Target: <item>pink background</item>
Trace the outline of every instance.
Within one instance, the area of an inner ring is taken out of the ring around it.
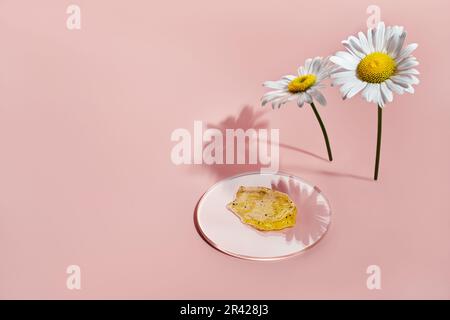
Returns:
[[[0,298],[306,298],[450,298],[450,167],[449,20],[450,4],[447,0],[409,1],[230,1],[77,1],[46,0],[36,1],[0,0]],[[171,132],[177,128],[193,129],[193,120],[202,120],[213,126],[279,128],[283,147],[280,151],[281,169],[319,185],[330,201],[334,214],[330,231],[317,247],[295,258],[278,262],[251,262],[230,257],[213,250],[198,236],[193,223],[193,209],[207,187],[228,175],[255,168],[215,166],[176,166],[170,161]],[[399,96],[385,109],[380,181],[371,182],[376,138],[376,108],[358,97],[343,103],[337,90],[328,87],[325,92],[330,105],[320,110],[329,132],[335,158],[332,164],[319,158],[327,156],[321,133],[311,109],[287,105],[276,111],[259,108],[259,98],[265,91],[261,83],[295,71],[305,58],[341,50],[340,41],[366,27],[366,7],[377,3],[385,23],[404,25],[408,31],[407,41],[420,43],[415,55],[420,60],[421,82],[414,95]],[[66,7],[73,2],[81,6],[82,30],[66,30]],[[374,263],[382,269],[382,291],[366,289],[366,268]],[[66,289],[66,266],[75,264],[82,268],[82,290]],[[157,225],[158,214],[164,217],[162,225]]]

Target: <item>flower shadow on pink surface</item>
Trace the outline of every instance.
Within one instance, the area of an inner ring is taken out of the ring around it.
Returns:
[[[327,176],[333,178],[347,178],[365,181],[371,182],[374,180],[368,176],[365,176],[351,173],[347,172],[334,171],[330,170],[313,168],[304,166],[296,165],[298,164],[294,164],[292,165],[286,165],[286,169],[288,169],[294,171],[298,171],[309,172],[313,174],[315,174]]]
[[[247,105],[242,108],[237,116],[230,115],[223,120],[216,124],[212,123],[207,123],[206,128],[218,129],[225,138],[227,129],[240,129],[244,130],[252,129],[256,130],[265,129],[269,129],[269,120],[262,117],[269,111],[266,109],[257,108]],[[201,168],[212,174],[216,178],[220,180],[221,179],[247,172],[259,171],[263,166],[259,161],[254,164],[215,164],[209,165],[203,164]],[[280,142],[278,146],[282,149],[286,149],[301,153],[328,162],[328,160],[324,158],[306,150]],[[248,159],[249,146],[247,142],[245,148],[246,159]],[[235,142],[234,147],[234,154],[237,155],[237,146]],[[226,155],[226,148],[224,143],[222,153]],[[273,142],[267,141],[268,145]]]
[[[256,130],[263,129],[267,129],[269,126],[269,121],[266,119],[262,119],[267,110],[256,110],[248,105],[247,105],[242,108],[237,116],[228,116],[217,124],[207,123],[207,128],[218,129],[225,137],[227,129],[241,129],[245,130],[252,129]],[[204,168],[220,179],[236,175],[244,172],[253,171],[259,171],[262,166],[258,159],[257,164],[223,164],[205,165]],[[245,144],[245,151],[246,159],[248,159],[249,148],[248,143]],[[235,142],[234,147],[234,154],[237,155],[237,145]],[[223,146],[223,154],[227,154],[225,143]]]
[[[293,179],[289,179],[288,182],[281,180],[273,181],[271,187],[275,190],[288,194],[298,208],[296,226],[283,231],[287,241],[292,241],[294,240],[302,242],[306,247],[312,245],[324,235],[328,228],[330,220],[330,209],[327,204],[323,202],[322,196],[317,188],[312,189],[301,186],[298,182]]]

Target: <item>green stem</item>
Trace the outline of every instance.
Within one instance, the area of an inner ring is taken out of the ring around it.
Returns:
[[[333,159],[330,145],[326,129],[320,116],[313,102],[310,104],[319,123],[325,140],[328,154],[329,161],[332,161]]]
[[[374,176],[374,180],[377,180],[378,178],[379,167],[380,155],[381,144],[382,128],[382,108],[378,105],[377,110],[378,108],[378,122],[377,141],[376,154],[375,169]]]

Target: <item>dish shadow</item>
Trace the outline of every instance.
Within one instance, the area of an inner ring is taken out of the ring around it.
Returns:
[[[288,194],[297,207],[297,218],[295,226],[278,232],[283,234],[288,242],[295,241],[301,242],[306,248],[314,244],[323,237],[329,227],[331,210],[320,191],[317,187],[303,187],[295,180],[290,177],[287,183],[284,179],[271,182],[272,189]]]
[[[373,182],[374,180],[370,177],[351,173],[334,171],[322,169],[317,169],[301,166],[292,165],[288,165],[287,167],[294,170],[298,170],[310,172],[314,174],[318,174],[333,177],[339,177],[356,179],[357,180]]]

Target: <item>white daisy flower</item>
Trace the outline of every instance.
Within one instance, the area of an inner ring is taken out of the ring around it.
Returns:
[[[403,94],[404,92],[415,93],[412,85],[416,85],[420,82],[416,76],[420,73],[413,68],[419,64],[415,57],[410,54],[419,46],[415,43],[404,46],[406,35],[404,28],[399,26],[386,27],[381,21],[376,28],[368,29],[367,36],[360,31],[357,37],[351,36],[342,43],[348,52],[340,51],[329,59],[341,69],[331,75],[334,85],[341,85],[340,90],[344,99],[350,98],[361,92],[363,97],[369,102],[377,103],[378,107],[377,139],[375,163],[374,180],[378,180],[381,144],[382,122],[382,110],[387,103],[393,101],[393,93]]]
[[[369,102],[375,103],[382,107],[389,102],[393,102],[393,93],[403,94],[405,92],[414,93],[413,85],[420,83],[416,75],[420,74],[414,67],[419,64],[415,57],[410,54],[419,46],[415,43],[404,46],[406,32],[402,26],[386,26],[381,21],[376,28],[368,29],[367,36],[362,32],[358,32],[358,37],[352,36],[342,42],[347,51],[339,51],[329,59],[341,68],[331,76],[334,85],[340,85],[340,91],[344,99],[350,98],[361,92],[363,97]]]
[[[290,75],[283,76],[279,81],[268,81],[264,82],[264,86],[275,90],[264,94],[261,100],[262,106],[271,101],[273,109],[280,108],[284,103],[295,100],[300,108],[306,103],[310,104],[319,123],[325,140],[329,160],[332,161],[332,156],[330,144],[326,130],[321,118],[314,104],[314,100],[318,102],[322,105],[326,105],[326,100],[320,89],[324,87],[322,81],[329,77],[336,67],[328,58],[317,57],[305,60],[305,65],[298,69],[298,76]]]
[[[271,102],[273,108],[280,108],[284,103],[296,100],[298,106],[301,107],[306,103],[312,104],[314,99],[322,105],[326,105],[326,99],[319,89],[323,88],[324,86],[321,82],[328,77],[334,67],[328,58],[316,57],[315,58],[306,60],[304,65],[298,69],[298,76],[287,75],[276,81],[267,81],[262,85],[275,90],[264,94],[261,100],[263,106],[269,102]]]

